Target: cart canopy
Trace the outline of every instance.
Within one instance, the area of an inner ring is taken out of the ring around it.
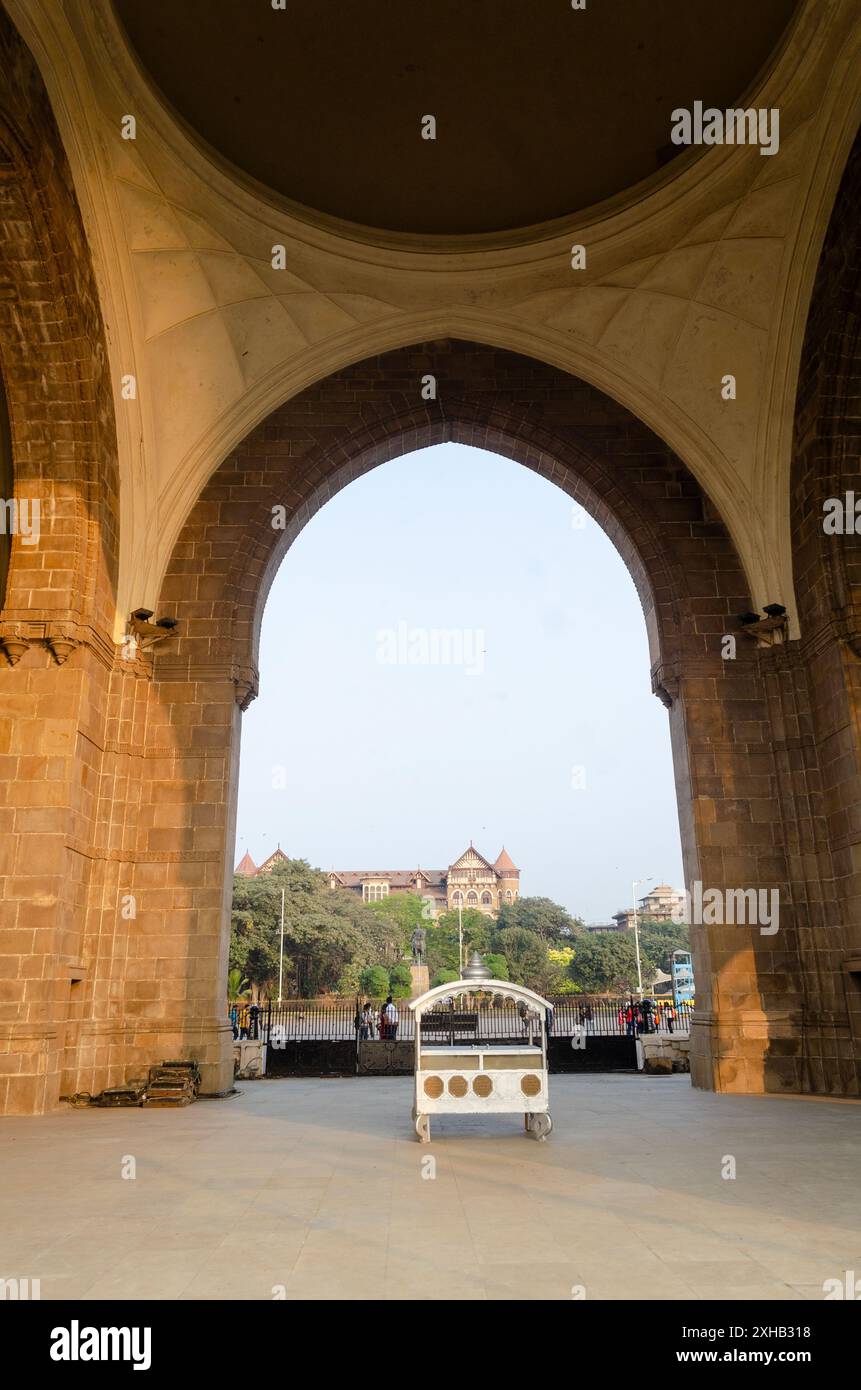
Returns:
[[[468,980],[462,979],[437,986],[410,1002],[409,1006],[418,1020],[426,1011],[446,999],[479,993],[509,999],[515,1002],[523,1002],[539,1010],[546,1010],[553,1007],[549,1001],[527,987],[502,980],[490,979]]]

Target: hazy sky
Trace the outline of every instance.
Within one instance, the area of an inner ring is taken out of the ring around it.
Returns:
[[[451,444],[426,449],[385,464],[346,487],[318,512],[292,545],[273,584],[264,616],[260,656],[260,694],[244,717],[236,858],[247,848],[258,863],[277,847],[322,869],[446,868],[471,841],[492,862],[504,844],[521,871],[521,892],[552,897],[589,922],[604,921],[630,901],[633,878],[683,885],[667,713],[650,691],[648,646],[638,597],[625,565],[601,529],[559,489],[521,466],[484,451]]]

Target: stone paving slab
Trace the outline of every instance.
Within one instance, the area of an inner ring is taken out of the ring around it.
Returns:
[[[287,1299],[569,1299],[580,1286],[591,1299],[821,1299],[823,1281],[861,1268],[861,1105],[796,1098],[718,1096],[692,1090],[688,1076],[556,1076],[551,1083],[554,1134],[542,1145],[527,1137],[516,1117],[437,1118],[431,1146],[417,1144],[410,1121],[411,1081],[405,1078],[246,1081],[239,1096],[179,1110],[70,1111],[41,1118],[8,1119],[0,1125],[0,1278],[39,1278],[43,1299],[270,1299],[281,1286]],[[736,1178],[722,1178],[728,1156],[735,1159]],[[121,1177],[130,1156],[136,1163],[135,1179]]]

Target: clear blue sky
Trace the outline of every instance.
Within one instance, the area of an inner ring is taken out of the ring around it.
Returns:
[[[639,601],[627,568],[601,529],[558,488],[519,465],[478,449],[449,444],[415,452],[378,468],[348,486],[318,512],[295,541],[275,578],[264,616],[260,656],[260,695],[244,716],[236,858],[247,848],[258,863],[277,846],[324,869],[446,868],[471,840],[492,861],[504,844],[521,871],[522,893],[549,896],[589,922],[605,921],[631,899],[631,881],[647,876],[682,888],[681,854],[666,711],[650,691],[648,645]],[[432,631],[456,634],[445,645]]]

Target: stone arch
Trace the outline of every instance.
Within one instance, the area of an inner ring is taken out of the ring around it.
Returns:
[[[240,714],[256,691],[255,646],[267,586],[288,543],[317,507],[354,476],[406,451],[449,438],[508,454],[564,488],[604,524],[635,577],[653,637],[652,686],[669,711],[687,884],[699,881],[718,890],[785,885],[788,878],[767,699],[757,645],[739,636],[736,660],[722,660],[721,639],[750,605],[745,576],[725,525],[683,462],[644,424],[599,390],[542,362],[476,344],[443,340],[380,356],[333,374],[280,407],[225,460],[203,490],[176,544],[158,603],[159,612],[178,620],[175,636],[155,650],[147,738],[170,758],[150,792],[153,819],[142,843],[177,856],[196,891],[219,964],[209,991],[210,1010],[223,992]],[[800,1026],[788,980],[798,977],[796,942],[789,913],[782,920],[780,951],[769,938],[708,925],[694,928],[694,952],[701,982],[692,1068],[697,1084],[724,1090],[800,1089],[798,1057]],[[437,401],[420,402],[419,381],[430,370],[438,379]],[[286,531],[272,530],[271,508],[285,506]]]
[[[317,383],[357,369],[364,362],[410,352],[420,343],[452,341],[523,357],[585,384],[651,429],[685,464],[720,512],[746,575],[746,589],[774,599],[775,588],[764,581],[762,545],[757,543],[757,528],[751,525],[751,508],[738,494],[737,481],[716,441],[683,410],[664,395],[656,394],[610,361],[600,359],[572,333],[562,345],[554,334],[486,312],[463,311],[415,312],[378,324],[366,324],[326,345],[326,350],[313,348],[284,371],[270,373],[263,383],[253,386],[187,454],[164,492],[160,522],[161,540],[154,548],[145,573],[138,576],[138,589],[154,603],[177,541],[199,496],[225,460],[232,457],[257,430]]]
[[[654,670],[671,666],[684,637],[698,643],[704,656],[708,645],[697,604],[713,599],[711,618],[727,618],[747,603],[747,584],[726,530],[702,490],[679,458],[630,412],[588,384],[532,359],[470,343],[444,340],[382,355],[337,373],[274,411],[221,465],[202,492],[178,539],[161,591],[158,609],[180,620],[180,638],[173,648],[172,664],[204,654],[230,660],[253,692],[260,624],[266,593],[288,546],[318,508],[348,482],[381,463],[415,449],[448,440],[483,447],[520,462],[562,487],[604,527],[632,573],[646,618]],[[194,571],[196,550],[207,559],[205,599],[218,614],[217,633],[199,628],[202,590],[187,579]],[[441,386],[437,401],[419,401],[419,378],[431,369]],[[722,600],[711,571],[705,579],[705,553],[716,545],[720,548]],[[272,529],[272,508],[285,508],[285,530]]]

